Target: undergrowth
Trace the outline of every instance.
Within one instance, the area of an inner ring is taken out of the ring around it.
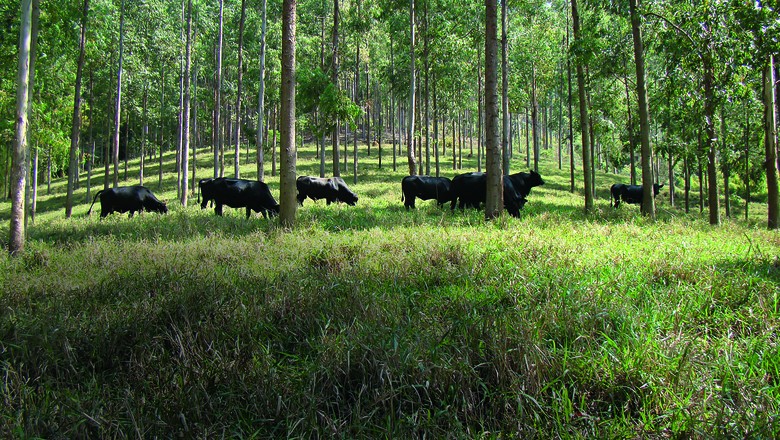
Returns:
[[[612,210],[602,197],[594,214],[581,214],[579,196],[566,192],[566,172],[543,170],[547,185],[534,189],[520,219],[505,217],[487,224],[479,211],[454,212],[420,201],[416,211],[405,212],[400,201],[400,172],[368,170],[365,183],[350,184],[361,197],[357,207],[305,202],[293,231],[280,230],[275,219],[245,218],[242,210],[229,210],[223,219],[196,207],[171,206],[169,215],[85,217],[87,205],[78,205],[74,219],[64,220],[58,208],[39,213],[23,256],[0,258],[0,374],[0,436],[23,438],[215,438],[772,438],[780,435],[780,351],[777,340],[780,311],[780,237],[753,224],[728,221],[718,229],[660,202],[658,222],[642,219],[631,205]],[[269,180],[273,193],[278,194],[278,181]],[[172,201],[171,190],[159,192]]]

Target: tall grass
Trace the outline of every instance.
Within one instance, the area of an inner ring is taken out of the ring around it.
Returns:
[[[169,215],[86,217],[87,203],[74,207],[75,218],[62,219],[63,182],[55,182],[53,195],[43,197],[25,252],[20,258],[0,257],[0,366],[2,394],[0,436],[24,438],[149,438],[156,437],[319,438],[772,438],[780,435],[780,356],[777,335],[780,313],[780,236],[761,227],[760,207],[749,222],[729,221],[715,229],[703,218],[671,207],[659,197],[659,220],[653,224],[639,215],[637,206],[608,207],[607,187],[622,177],[600,174],[595,214],[583,215],[580,195],[568,193],[567,173],[545,163],[541,171],[547,183],[533,191],[520,219],[506,217],[486,224],[481,212],[438,209],[433,202],[418,202],[418,210],[406,212],[400,200],[401,169],[395,173],[364,155],[359,184],[350,185],[361,198],[356,207],[305,202],[293,231],[280,230],[275,219],[245,218],[243,210],[226,209],[225,218],[197,206],[179,207],[169,174],[159,191],[154,178],[148,186],[169,203]],[[314,152],[304,148],[299,157],[300,174],[315,174]],[[278,195],[278,179],[270,178],[271,191]],[[0,217],[7,218],[7,204],[0,206]],[[208,175],[206,157],[200,175]]]

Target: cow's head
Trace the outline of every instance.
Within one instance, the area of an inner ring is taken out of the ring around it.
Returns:
[[[660,191],[660,189],[665,185],[663,184],[659,184],[655,183],[654,185],[653,183],[653,193],[654,197],[658,195]]]
[[[544,185],[544,181],[539,173],[533,170],[530,170],[530,179],[529,177],[528,182],[533,188],[533,186],[537,186]]]

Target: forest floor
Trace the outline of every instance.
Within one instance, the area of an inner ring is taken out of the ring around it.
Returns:
[[[519,219],[504,216],[486,224],[483,211],[454,211],[418,200],[414,212],[402,208],[400,182],[407,170],[404,157],[395,172],[385,146],[382,166],[362,149],[358,184],[353,184],[351,157],[344,179],[360,198],[356,207],[306,200],[293,230],[280,229],[277,221],[226,207],[224,218],[200,209],[193,194],[186,209],[177,202],[174,173],[166,172],[159,188],[155,163],[146,168],[146,185],[169,205],[169,214],[87,216],[86,188],[79,189],[73,219],[64,219],[65,179],[54,180],[50,195],[43,185],[24,254],[17,258],[0,256],[0,437],[86,438],[218,437],[259,438],[777,438],[780,434],[780,234],[766,230],[766,205],[753,203],[749,220],[736,201],[732,218],[713,228],[696,206],[689,214],[668,204],[668,183],[657,199],[658,221],[643,219],[636,204],[610,208],[608,186],[627,177],[598,173],[595,212],[584,215],[582,195],[569,193],[569,170],[557,170],[551,151],[544,151],[540,172],[547,183],[531,192]],[[315,152],[307,146],[299,152],[298,174],[319,175]],[[0,202],[0,243],[7,244],[10,202]],[[443,177],[477,169],[475,159],[465,157],[462,170],[452,171],[451,155],[442,167]],[[210,176],[211,158],[201,153],[197,178]],[[127,184],[137,184],[138,161],[131,162]],[[266,180],[277,198],[278,180],[266,167]],[[521,158],[513,159],[512,171],[528,171]],[[246,164],[241,173],[254,178],[254,164]],[[93,180],[92,195],[102,187],[102,176]],[[165,171],[173,169],[172,157],[166,156]]]

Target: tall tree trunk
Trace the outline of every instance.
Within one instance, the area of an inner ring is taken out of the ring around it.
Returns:
[[[537,95],[536,74],[536,66],[532,65],[532,79],[531,83],[532,91],[532,111],[531,115],[532,121],[531,120],[533,143],[533,165],[534,171],[538,172],[539,158],[540,154],[539,135],[538,99]]]
[[[243,49],[244,27],[246,12],[246,0],[241,0],[241,12],[239,24],[238,60],[237,75],[237,86],[236,111],[235,144],[234,167],[235,178],[240,178],[240,148],[241,126],[241,110],[243,87]]]
[[[339,22],[340,18],[339,13],[339,0],[334,0],[334,12],[332,36],[332,43],[333,49],[332,62],[333,68],[331,76],[331,80],[334,87],[338,90],[339,86],[338,80],[339,72],[338,43],[339,45]],[[332,137],[332,142],[333,146],[332,150],[333,162],[333,176],[336,177],[340,176],[340,162],[339,129],[340,131],[339,121],[335,121]]]
[[[28,95],[28,111],[33,108],[33,101],[35,85],[35,69],[37,57],[37,43],[39,31],[40,4],[40,0],[32,0],[32,6],[31,29],[30,58],[29,66]],[[30,179],[27,178],[25,184],[25,205],[29,210],[32,206],[30,200],[31,194]],[[29,174],[30,166],[30,149],[27,148],[25,154],[25,172]],[[28,114],[27,135],[29,140],[31,137],[31,121],[33,114]],[[28,231],[27,223],[28,221],[28,212],[25,210],[24,220],[25,224],[25,231]]]
[[[591,176],[591,167],[590,146],[588,130],[588,113],[586,95],[584,68],[582,59],[578,56],[576,60],[576,67],[579,98],[580,114],[580,119],[582,142],[583,171],[584,177],[585,213],[588,214],[593,211],[593,194]],[[573,33],[575,44],[581,40],[580,27],[580,21],[577,0],[571,0]]]
[[[158,128],[160,132],[159,157],[158,159],[159,163],[158,170],[158,188],[162,188],[163,172],[163,162],[164,140],[164,136],[165,134],[163,118],[165,113],[164,111],[165,107],[164,103],[165,91],[165,86],[164,82],[165,78],[165,69],[161,67],[161,92],[160,90],[161,96],[160,119]]]
[[[415,57],[415,13],[414,0],[409,0],[410,9],[410,107],[408,111],[407,136],[407,155],[409,174],[416,175],[416,162],[414,148],[414,129],[415,107],[415,92],[416,80]]]
[[[778,174],[777,165],[776,130],[775,109],[774,82],[773,56],[769,56],[769,58],[764,69],[763,78],[764,127],[764,142],[766,159],[765,163],[767,179],[768,207],[768,228],[773,230],[780,228],[780,201],[778,187]]]
[[[502,0],[502,38],[501,42],[502,52],[502,124],[502,135],[501,139],[502,159],[502,164],[503,174],[508,175],[510,171],[509,129],[510,123],[508,88],[508,50],[507,27],[507,0]]]
[[[221,165],[220,154],[222,150],[221,123],[221,118],[222,78],[222,63],[223,33],[224,11],[224,0],[219,0],[218,34],[217,41],[217,60],[216,79],[215,83],[216,93],[214,111],[214,137],[215,141],[214,148],[214,178],[218,177],[222,175],[221,171]]]
[[[181,199],[182,206],[186,207],[187,205],[189,190],[189,178],[188,174],[189,170],[189,163],[190,129],[190,111],[191,89],[192,40],[192,0],[188,0],[187,12],[185,60],[185,68],[184,77],[185,81],[184,88],[184,94],[183,137],[183,142],[181,158],[182,162],[182,183]]]
[[[642,203],[642,212],[654,221],[656,216],[654,200],[653,176],[651,167],[652,153],[652,148],[650,144],[650,127],[646,85],[645,80],[644,51],[640,23],[640,18],[637,10],[638,6],[638,0],[629,0],[634,48],[638,104],[640,125],[640,134],[643,194]]]
[[[258,98],[258,111],[257,134],[257,178],[260,182],[264,180],[264,138],[263,134],[265,106],[265,69],[267,22],[267,0],[262,0],[262,14],[261,37],[260,62],[260,78]]]
[[[34,149],[33,156],[32,175],[30,180],[32,180],[32,205],[30,211],[30,222],[34,225],[36,210],[37,212],[37,200],[38,178],[39,151],[38,144]]]
[[[435,171],[435,176],[438,177],[440,176],[440,156],[438,134],[439,129],[438,126],[439,116],[438,101],[438,97],[436,89],[437,79],[438,79],[435,75],[432,82],[433,86],[433,124],[434,128],[433,139],[434,143],[433,147],[434,149]]]
[[[499,141],[498,88],[497,81],[498,77],[497,70],[498,66],[497,57],[497,5],[496,0],[485,0],[486,15],[485,58],[485,127],[486,153],[486,198],[485,215],[486,221],[500,216],[503,209],[503,177],[501,159],[501,149]]]
[[[750,113],[747,109],[747,100],[745,106],[745,115],[746,119],[744,139],[745,143],[745,176],[749,176],[745,180],[745,189],[746,193],[745,202],[745,220],[747,221],[749,218],[750,192],[750,181],[749,177],[750,173],[750,162],[749,158],[750,148]],[[762,82],[762,89],[765,85]]]
[[[636,180],[635,151],[635,141],[633,129],[633,121],[631,109],[630,91],[629,86],[628,79],[626,76],[625,81],[626,102],[627,110],[627,132],[629,143],[630,180],[631,185],[636,185]]]
[[[143,108],[142,110],[143,126],[142,130],[141,147],[139,169],[139,185],[144,185],[144,169],[145,165],[146,143],[148,135],[148,98],[149,92],[148,83],[144,83],[143,103],[142,104]]]
[[[281,98],[281,153],[280,186],[280,221],[283,227],[292,228],[295,224],[297,206],[296,195],[296,172],[295,115],[295,76],[296,18],[296,0],[284,0],[282,14],[282,47]]]
[[[120,11],[119,51],[117,75],[117,90],[115,108],[113,138],[113,183],[114,188],[118,187],[119,161],[119,146],[121,109],[122,89],[123,57],[124,33],[124,0],[121,0]]]
[[[708,22],[706,25],[707,40],[705,52],[702,57],[704,92],[704,112],[706,132],[707,138],[706,142],[708,154],[708,163],[707,167],[708,187],[709,221],[711,225],[715,226],[720,225],[719,200],[719,192],[717,182],[717,167],[716,162],[717,154],[716,150],[715,115],[715,108],[716,104],[715,100],[714,71],[714,61],[712,58],[714,50],[711,33]]]
[[[71,141],[69,163],[69,175],[65,210],[66,218],[70,218],[72,213],[73,197],[74,188],[78,179],[78,152],[81,128],[81,85],[85,54],[86,29],[89,6],[89,0],[84,0],[82,18],[79,46],[79,57],[77,66],[71,136]]]
[[[396,129],[395,110],[396,106],[394,94],[391,89],[390,96],[390,125],[392,141],[392,161],[393,165],[392,168],[394,173],[397,169],[397,159],[396,138],[396,134],[395,127]],[[391,74],[395,76],[394,53],[394,46],[391,32],[390,41]]]
[[[24,249],[25,239],[25,226],[24,222],[25,208],[25,192],[27,168],[26,163],[28,108],[31,49],[32,5],[32,0],[22,0],[21,7],[20,37],[19,41],[16,106],[15,140],[13,148],[11,176],[11,188],[12,204],[10,225],[9,250],[11,256],[19,255]]]
[[[95,148],[94,131],[93,106],[93,70],[90,68],[89,91],[89,139],[90,151],[88,160],[86,198],[86,201],[89,202],[91,194],[91,180],[94,163]]]
[[[428,2],[425,2],[425,7],[424,11],[425,17],[424,60],[425,81],[424,86],[424,93],[425,97],[424,108],[425,145],[426,166],[425,171],[425,175],[430,175],[430,164],[431,160],[430,153],[430,115],[429,111],[430,95],[429,83],[430,69],[429,46],[430,35],[429,34],[429,23]]]
[[[355,103],[359,102],[360,69],[360,33],[356,31],[355,36],[356,40],[355,65],[355,80],[353,92],[354,93],[353,100]],[[358,138],[357,129],[358,125],[356,122],[353,137],[353,183],[357,185],[358,177]],[[360,13],[361,1],[357,0],[357,12],[358,20],[360,20]]]
[[[277,135],[279,132],[279,108],[277,104],[274,104],[273,109],[273,115],[272,119],[271,128],[273,131],[271,147],[272,164],[271,169],[271,175],[276,177],[277,169]]]

